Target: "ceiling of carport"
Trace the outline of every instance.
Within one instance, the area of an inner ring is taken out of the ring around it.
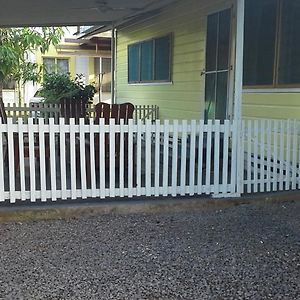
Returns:
[[[4,27],[27,26],[39,26],[82,25],[93,25],[124,21],[141,14],[149,12],[161,8],[175,0],[22,0],[0,0],[0,26]]]

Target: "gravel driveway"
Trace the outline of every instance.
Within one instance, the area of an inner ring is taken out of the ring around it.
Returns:
[[[219,211],[121,215],[103,215],[78,219],[7,224],[0,224],[1,231],[0,246],[0,299],[184,299],[300,299],[300,201],[281,204],[262,204],[238,206]]]

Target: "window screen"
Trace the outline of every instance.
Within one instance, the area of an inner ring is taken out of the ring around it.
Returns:
[[[148,41],[141,44],[141,81],[149,81],[153,79],[153,41]]]
[[[56,58],[43,58],[43,62],[45,71],[48,73],[56,73],[67,74],[69,71],[69,61],[68,59]]]
[[[43,63],[45,70],[47,73],[51,73],[55,72],[55,58],[43,58]]]
[[[279,80],[279,84],[293,84],[300,83],[300,40],[299,36],[300,30],[300,5],[299,1],[289,0],[284,0],[282,7],[282,23],[280,45],[280,56],[278,72]]]
[[[300,41],[299,37],[300,27],[300,2],[293,0],[246,0],[245,11],[245,35],[244,70],[244,84],[248,86],[263,86],[280,87],[300,85]]]
[[[154,82],[169,81],[171,80],[170,75],[170,65],[171,43],[171,36],[169,35],[164,37],[163,37],[141,42],[136,44],[130,45],[128,47],[128,82],[131,83]]]
[[[269,85],[273,83],[274,62],[275,54],[276,24],[277,12],[276,13],[277,3],[273,0],[252,0],[246,1],[245,20],[245,39],[244,62],[244,85]]]
[[[69,63],[68,59],[57,59],[57,72],[63,74],[67,74],[69,71]]]

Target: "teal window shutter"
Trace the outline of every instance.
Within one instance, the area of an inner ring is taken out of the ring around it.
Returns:
[[[161,38],[155,40],[155,80],[162,81],[166,81],[170,80],[170,36]]]
[[[140,80],[140,73],[139,68],[140,70],[139,64],[140,50],[140,46],[137,44],[133,45],[130,45],[128,48],[128,81],[131,82],[139,82]]]

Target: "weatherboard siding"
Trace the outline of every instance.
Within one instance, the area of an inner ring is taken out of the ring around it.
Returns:
[[[116,97],[118,103],[129,101],[135,104],[148,105],[158,105],[160,109],[160,115],[161,119],[196,119],[203,118],[204,114],[204,77],[201,77],[201,72],[205,66],[205,47],[206,25],[206,16],[210,13],[230,6],[229,1],[208,1],[189,0],[185,1],[178,1],[172,6],[162,11],[157,15],[144,20],[132,25],[118,29],[117,36],[117,60],[116,83]],[[167,84],[128,84],[128,71],[127,56],[128,45],[145,40],[165,35],[172,32],[173,38],[171,73],[172,82]]]
[[[262,118],[281,119],[300,119],[300,93],[295,92],[259,93],[244,93],[243,98],[243,117],[246,119]]]

